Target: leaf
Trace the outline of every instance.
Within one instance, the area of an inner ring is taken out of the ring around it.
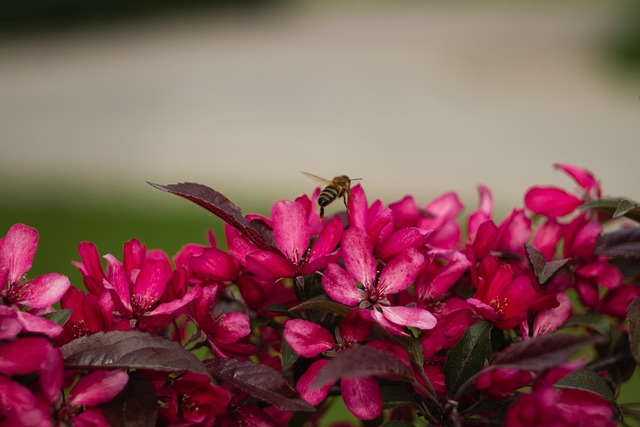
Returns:
[[[381,425],[381,427],[411,427],[414,425],[412,424],[404,421],[396,420],[391,420]]]
[[[536,277],[541,286],[548,284],[551,280],[556,275],[570,262],[570,259],[564,259],[547,262],[545,258],[539,250],[529,243],[525,243],[525,251],[528,259],[532,267]]]
[[[210,187],[196,183],[181,183],[164,185],[148,182],[152,187],[180,196],[197,204],[217,216],[236,229],[244,236],[261,249],[267,250],[281,254],[274,244],[273,235],[273,231],[261,221],[249,221],[243,216],[240,208],[225,196]]]
[[[65,368],[82,369],[129,368],[173,372],[181,372],[188,371],[208,375],[203,363],[191,353],[176,343],[161,337],[137,331],[115,331],[111,332],[103,332],[80,338],[62,346],[61,350],[64,358]]]
[[[599,255],[604,255],[612,257],[630,258],[635,259],[640,259],[640,227],[633,227],[614,231],[600,236],[595,251]]]
[[[370,347],[364,346],[349,348],[341,352],[334,358],[329,361],[319,372],[313,383],[313,387],[319,387],[343,377],[352,377],[391,376],[414,383],[413,373],[411,369],[395,356],[387,352]]]
[[[615,395],[604,379],[591,369],[584,368],[570,374],[556,382],[555,386],[561,388],[569,388],[578,389],[594,393],[599,395],[611,402],[615,402]]]
[[[283,339],[281,345],[281,361],[283,370],[288,368],[294,364],[298,359],[300,355],[296,354],[287,341]]]
[[[640,298],[636,298],[628,307],[627,318],[629,322],[630,333],[629,337],[631,352],[636,362],[640,364]]]
[[[73,311],[69,309],[62,309],[54,311],[41,316],[61,326],[63,326],[69,319]]]
[[[564,323],[562,327],[578,326],[582,326],[591,329],[595,331],[604,337],[610,340],[611,334],[611,330],[609,321],[604,317],[600,315],[594,314],[584,314],[582,315],[574,316]]]
[[[389,384],[381,387],[383,402],[383,409],[394,409],[400,407],[404,407],[411,406],[416,407],[417,405],[414,395],[411,391],[399,384]]]
[[[601,343],[605,341],[600,335],[572,335],[558,332],[554,333],[543,335],[524,341],[519,342],[511,345],[493,361],[492,366],[493,367],[539,371],[554,367],[562,363],[571,355],[583,348],[590,345]]]
[[[624,216],[640,223],[640,205],[625,199],[598,199],[587,202],[580,206],[581,209],[586,209],[595,210],[612,216],[612,218],[616,218]]]
[[[319,310],[325,312],[330,312],[338,315],[344,317],[346,317],[353,308],[343,304],[328,300],[324,296],[314,298],[310,299],[290,309],[292,311],[304,310],[313,309]]]
[[[203,362],[210,374],[228,381],[238,388],[254,397],[262,400],[282,409],[292,411],[315,411],[314,407],[310,405],[300,397],[297,393],[287,382],[281,373],[268,366],[246,361],[231,359],[209,359]]]
[[[491,332],[494,326],[490,323],[485,321],[479,321],[470,327],[454,347],[450,350],[444,365],[444,370],[446,386],[448,392],[450,396],[454,396],[460,387],[468,380],[480,371],[485,365],[486,361],[490,359],[493,353],[493,348],[491,340]]]
[[[156,392],[151,382],[146,375],[138,371],[129,372],[129,379],[126,386],[114,399],[100,406],[101,410],[107,419],[109,425],[114,426],[137,427],[152,427],[156,425],[158,415],[157,410],[158,408]]]

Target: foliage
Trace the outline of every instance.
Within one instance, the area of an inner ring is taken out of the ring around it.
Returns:
[[[319,425],[332,401],[341,396],[349,411],[366,425],[581,425],[613,425],[631,420],[637,412],[615,400],[622,385],[630,378],[639,360],[640,285],[637,274],[640,244],[637,203],[604,198],[594,175],[573,165],[556,165],[575,180],[580,189],[577,195],[556,187],[531,187],[524,196],[525,205],[498,223],[493,220],[493,198],[487,187],[479,187],[480,203],[463,225],[458,217],[464,208],[455,193],[446,193],[420,209],[411,195],[387,205],[378,200],[370,204],[361,184],[347,190],[347,213],[321,219],[315,208],[320,192],[274,203],[269,217],[246,213],[216,190],[194,183],[150,185],[192,201],[225,221],[226,250],[222,250],[211,232],[208,246],[188,243],[171,259],[163,250],[150,250],[135,238],[125,243],[122,258],[105,254],[106,268],[94,243],[81,242],[76,266],[83,278],[86,293],[73,286],[65,275],[51,273],[27,279],[38,244],[38,231],[21,223],[12,226],[0,241],[0,420],[13,425],[243,425],[268,426]]]

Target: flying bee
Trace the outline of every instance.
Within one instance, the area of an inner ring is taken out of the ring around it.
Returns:
[[[363,178],[358,178],[350,179],[347,175],[336,176],[331,181],[309,173],[304,172],[302,173],[315,182],[326,185],[319,195],[318,200],[318,204],[320,207],[320,219],[322,219],[324,215],[324,208],[341,196],[346,208],[347,206],[347,199],[350,195],[350,187],[352,181],[360,180]]]

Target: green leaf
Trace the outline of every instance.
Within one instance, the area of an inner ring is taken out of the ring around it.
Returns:
[[[637,363],[640,363],[640,298],[636,298],[629,306],[628,309],[627,318],[629,322],[630,332],[629,337],[631,352],[633,356]]]
[[[282,370],[286,369],[293,365],[298,359],[299,357],[285,339],[283,339],[281,343],[281,352]]]
[[[463,336],[449,353],[444,366],[444,370],[446,386],[449,395],[454,396],[460,387],[468,380],[482,369],[493,354],[493,348],[491,338],[492,324],[485,321],[479,321],[470,327]]]
[[[383,409],[392,409],[400,407],[416,406],[414,394],[408,389],[399,384],[390,384],[381,387],[383,402]]]
[[[583,314],[585,315],[580,315],[570,318],[562,327],[580,326],[588,328],[593,330],[609,340],[611,339],[611,333],[610,324],[604,316],[593,314]]]
[[[607,384],[597,373],[592,370],[587,368],[583,368],[563,378],[556,383],[555,386],[561,388],[567,388],[578,389],[594,393],[599,395],[611,402],[615,402],[615,394]]]
[[[598,199],[587,202],[580,206],[581,209],[586,209],[595,210],[609,215],[613,218],[616,218],[624,216],[640,223],[640,205],[625,199]]]
[[[63,326],[69,319],[73,311],[69,309],[63,309],[48,313],[41,316],[61,326]]]

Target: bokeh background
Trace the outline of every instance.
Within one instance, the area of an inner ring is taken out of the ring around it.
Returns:
[[[369,197],[391,202],[411,193],[421,205],[445,191],[456,190],[470,210],[476,205],[476,184],[487,184],[493,192],[498,218],[521,205],[525,190],[533,184],[551,184],[572,188],[572,181],[551,167],[556,162],[568,162],[591,169],[601,180],[606,194],[640,200],[640,7],[638,1],[544,1],[540,2],[474,1],[309,1],[259,0],[230,1],[66,0],[27,0],[0,4],[0,234],[19,221],[39,228],[41,241],[32,275],[59,270],[78,284],[82,280],[69,261],[79,259],[75,248],[82,239],[95,242],[102,253],[121,254],[123,242],[133,237],[174,254],[186,242],[205,242],[205,228],[221,229],[218,220],[194,205],[148,186],[145,181],[164,183],[195,181],[217,188],[248,211],[267,212],[272,201],[311,192],[314,187],[300,172],[305,171],[329,178],[342,173],[361,178]]]

